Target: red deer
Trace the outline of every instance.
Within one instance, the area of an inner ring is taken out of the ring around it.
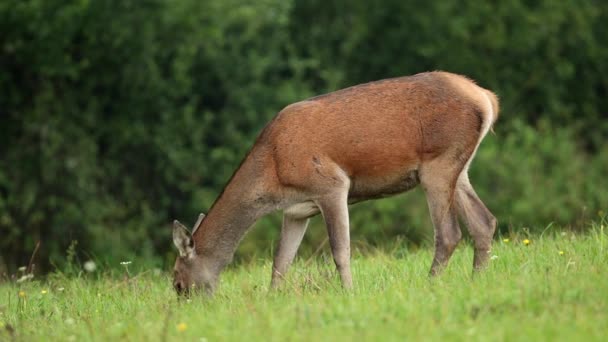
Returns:
[[[461,237],[457,214],[465,221],[474,243],[474,270],[481,269],[487,262],[497,220],[478,197],[469,181],[468,168],[482,140],[498,118],[498,100],[494,94],[462,76],[445,72],[429,72],[362,84],[292,104],[283,109],[262,131],[251,149],[205,217],[201,215],[191,234],[180,222],[174,221],[173,238],[179,253],[174,270],[174,287],[179,294],[186,293],[192,288],[213,292],[222,269],[231,261],[240,239],[259,217],[276,210],[283,210],[283,221],[278,248],[274,259],[271,287],[278,287],[300,245],[310,217],[321,213],[326,223],[331,250],[343,287],[352,288],[348,205],[356,202],[389,196],[408,191],[420,183],[425,191],[434,229],[435,252],[430,274],[438,274],[447,263]]]

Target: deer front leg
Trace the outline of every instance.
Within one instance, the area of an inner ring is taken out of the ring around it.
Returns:
[[[284,214],[279,245],[276,253],[274,259],[271,284],[271,288],[275,289],[279,287],[284,277],[296,254],[297,250],[301,243],[309,221],[308,218],[299,218]]]
[[[334,194],[323,198],[318,203],[327,226],[330,244],[334,260],[341,279],[342,285],[345,289],[351,289],[353,285],[350,267],[350,246],[349,223],[348,204],[347,202],[348,190],[344,189]]]

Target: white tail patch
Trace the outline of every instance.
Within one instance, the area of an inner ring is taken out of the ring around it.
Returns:
[[[468,171],[471,162],[475,156],[478,148],[481,143],[483,139],[491,128],[496,116],[494,112],[492,102],[487,92],[481,89],[481,93],[482,93],[486,103],[486,110],[482,112],[484,117],[480,134],[474,150],[462,171],[462,175],[466,175]]]
[[[492,101],[486,91],[482,91],[483,94],[487,104],[487,111],[483,114],[485,114],[485,119],[482,126],[482,133],[479,138],[478,146],[482,139],[483,139],[490,129],[496,118],[496,113],[494,113],[493,104],[492,106]]]

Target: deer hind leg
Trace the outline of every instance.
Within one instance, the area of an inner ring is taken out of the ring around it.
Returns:
[[[474,270],[480,270],[487,264],[491,247],[493,237],[497,223],[496,219],[479,198],[470,183],[466,169],[459,177],[457,185],[457,204],[458,212],[465,222],[469,232],[474,242]]]
[[[284,214],[279,245],[275,255],[272,273],[271,288],[275,289],[279,287],[283,279],[297,252],[307,228],[309,219],[295,216],[286,213]]]
[[[462,237],[457,218],[457,214],[454,202],[455,187],[458,176],[462,169],[462,165],[455,165],[453,159],[447,158],[443,158],[430,161],[422,165],[420,172],[420,177],[421,183],[426,193],[427,200],[434,228],[435,251],[434,258],[430,271],[430,275],[437,275],[445,268],[452,254]]]

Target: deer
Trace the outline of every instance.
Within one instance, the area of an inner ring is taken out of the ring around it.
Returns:
[[[206,215],[201,213],[191,232],[177,220],[173,222],[173,239],[179,253],[175,263],[173,287],[180,296],[198,290],[212,295],[217,286],[220,273],[232,260],[240,240],[257,219],[276,210],[283,210],[282,227],[273,263],[270,288],[275,289],[280,286],[299,248],[311,217],[321,214],[326,225],[331,253],[343,288],[352,290],[353,284],[350,265],[349,205],[362,201],[382,198],[402,193],[420,185],[424,190],[434,230],[434,255],[429,274],[434,277],[444,269],[462,236],[457,217],[465,223],[472,239],[474,248],[473,271],[479,271],[487,265],[497,221],[476,193],[469,180],[468,169],[482,140],[497,120],[499,112],[498,98],[494,93],[479,86],[467,77],[443,71],[433,71],[361,84],[291,104],[283,109],[266,125]]]

